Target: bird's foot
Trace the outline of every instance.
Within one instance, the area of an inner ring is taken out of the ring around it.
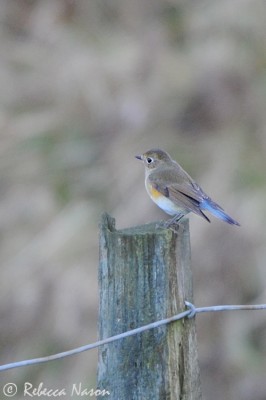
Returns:
[[[166,222],[166,228],[168,228],[172,230],[177,233],[179,231],[180,227],[180,226],[178,222],[185,216],[182,214],[177,214],[172,218],[167,221]]]
[[[171,230],[175,233],[181,233],[179,232],[182,227],[181,228],[180,224],[176,223],[173,223],[170,225],[166,227]]]
[[[169,229],[176,233],[178,233],[179,229],[180,229],[180,225],[171,219],[170,220],[164,221],[162,221],[156,224],[156,228],[159,229]]]

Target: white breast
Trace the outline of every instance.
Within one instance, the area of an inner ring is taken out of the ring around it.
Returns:
[[[170,215],[176,215],[182,213],[183,215],[184,211],[185,210],[179,207],[166,197],[159,197],[161,198],[152,199],[163,211]],[[186,212],[185,213],[186,215]]]

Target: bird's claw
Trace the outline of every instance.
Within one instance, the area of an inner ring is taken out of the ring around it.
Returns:
[[[180,226],[179,224],[172,222],[168,220],[169,221],[162,221],[156,224],[156,228],[159,229],[169,229],[173,231],[174,233],[178,233]]]

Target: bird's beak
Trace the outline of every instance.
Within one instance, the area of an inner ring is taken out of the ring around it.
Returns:
[[[142,155],[136,155],[135,158],[140,159],[138,160],[143,160]]]

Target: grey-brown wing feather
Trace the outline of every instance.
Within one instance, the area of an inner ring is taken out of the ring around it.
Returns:
[[[202,211],[200,208],[200,203],[204,200],[209,199],[209,198],[195,181],[177,164],[178,168],[178,172],[172,169],[162,169],[161,171],[157,169],[155,174],[153,173],[149,174],[149,179],[153,186],[166,197],[173,201],[174,203],[190,212],[193,212],[209,221],[210,222],[206,215]]]

